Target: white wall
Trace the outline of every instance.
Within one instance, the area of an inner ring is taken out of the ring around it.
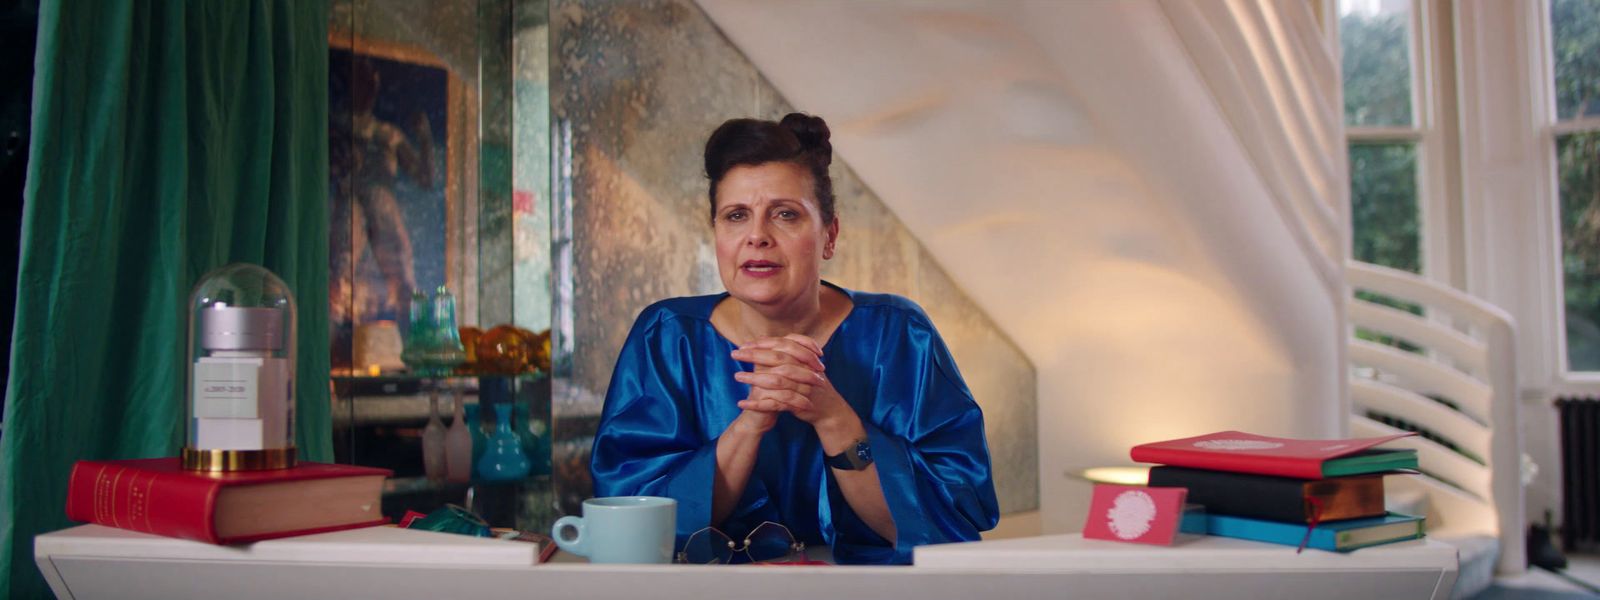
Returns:
[[[1343,168],[1337,105],[1327,51],[1298,34],[1315,25],[1301,3],[1187,2],[812,2],[779,4],[749,0],[699,0],[703,9],[793,104],[828,119],[835,132],[835,148],[1038,367],[1042,512],[1045,531],[1077,530],[1087,506],[1088,485],[1069,475],[1089,466],[1126,463],[1130,445],[1225,428],[1289,436],[1332,437],[1344,432],[1342,283],[1337,270],[1344,253]],[[1250,80],[1218,82],[1219,72],[1197,69],[1194,54],[1203,50],[1232,61],[1224,71]],[[1258,108],[1270,108],[1282,121],[1251,121]],[[1205,19],[1203,28],[1187,21],[1174,28],[1173,13]],[[1306,173],[1311,180],[1289,180],[1286,173]]]

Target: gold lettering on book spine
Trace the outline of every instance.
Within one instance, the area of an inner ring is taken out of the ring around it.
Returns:
[[[117,486],[125,469],[118,467],[114,475],[108,481],[103,467],[101,473],[97,478],[96,492],[96,517],[103,523],[108,519],[113,527],[121,528],[116,512]]]
[[[110,511],[110,499],[111,495],[110,484],[106,476],[106,466],[102,465],[97,473],[94,481],[92,503],[93,501],[93,521],[102,523],[109,519]]]
[[[129,492],[129,508],[128,512],[129,526],[136,528],[138,523],[143,520],[147,528],[149,519],[147,510],[148,504],[147,490],[150,482],[146,482],[141,488],[137,473],[130,479]]]
[[[150,512],[148,509],[148,502],[153,500],[154,495],[153,490],[159,475],[152,472],[150,482],[146,485],[147,505],[147,509],[144,514],[145,522],[145,530],[153,532],[154,530],[151,525],[150,520]]]
[[[123,528],[118,517],[117,502],[121,491],[118,487],[121,477],[126,473],[126,469],[119,469],[112,483],[110,501],[111,516],[114,527]]]

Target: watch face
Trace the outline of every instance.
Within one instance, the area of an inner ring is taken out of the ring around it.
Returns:
[[[858,441],[854,449],[845,451],[837,455],[824,457],[825,464],[829,467],[846,470],[863,470],[873,462],[870,445],[865,441]]]
[[[863,468],[873,461],[870,445],[864,442],[857,444],[855,453],[857,460],[857,468]]]

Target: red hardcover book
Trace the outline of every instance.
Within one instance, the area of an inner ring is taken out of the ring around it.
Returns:
[[[1143,444],[1133,448],[1130,454],[1133,461],[1203,469],[1310,479],[1381,472],[1399,469],[1416,469],[1415,450],[1369,450],[1374,446],[1416,433],[1410,432],[1379,437],[1329,440],[1306,440],[1270,437],[1235,431],[1224,431],[1195,437]]]
[[[66,510],[68,519],[159,535],[222,544],[237,543],[377,525],[388,521],[381,514],[382,483],[392,472],[377,468],[304,462],[293,468],[264,471],[212,473],[181,469],[177,458],[146,459],[76,462],[70,478]]]

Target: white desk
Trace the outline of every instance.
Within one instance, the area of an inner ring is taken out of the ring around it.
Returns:
[[[1372,547],[1349,553],[1337,553],[1308,549],[1298,555],[1293,547],[1220,537],[1183,535],[1174,546],[1167,547],[1084,539],[1079,533],[922,547],[915,550],[916,568],[933,571],[985,572],[999,569],[1014,573],[1088,574],[1109,575],[1123,597],[1241,598],[1448,598],[1456,578],[1458,563],[1456,547],[1426,539]],[[1094,588],[1094,595],[1119,596],[1117,588]],[[1084,588],[1072,588],[1075,595]]]
[[[1218,538],[1200,538],[1171,549],[1082,540],[1079,536],[1054,536],[919,548],[915,567],[752,567],[648,565],[533,564],[532,545],[391,528],[373,528],[223,547],[88,525],[38,536],[35,542],[36,561],[58,597],[79,599],[118,598],[134,599],[223,598],[282,600],[289,598],[614,598],[630,600],[741,598],[894,598],[943,599],[1061,597],[1084,598],[1340,598],[1446,598],[1456,571],[1455,549],[1439,543],[1419,541],[1339,555],[1310,551],[1296,557],[1290,548]]]

